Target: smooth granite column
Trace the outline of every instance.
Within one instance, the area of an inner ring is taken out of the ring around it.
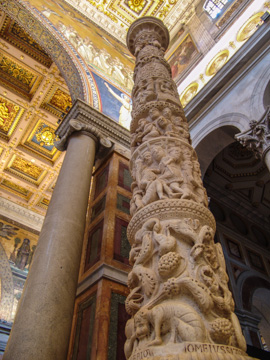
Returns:
[[[76,132],[69,132],[65,139],[68,143],[67,151],[45,219],[31,268],[27,280],[4,356],[4,360],[65,360],[67,354],[79,268],[85,224],[86,215],[90,186],[91,175],[95,156],[97,138],[90,133],[81,130],[78,126],[79,122],[75,121]]]
[[[249,122],[250,128],[244,132],[236,135],[235,138],[244,146],[248,148],[254,152],[256,157],[262,159],[270,172],[270,106],[268,106],[265,112],[262,117],[259,121],[253,120]]]

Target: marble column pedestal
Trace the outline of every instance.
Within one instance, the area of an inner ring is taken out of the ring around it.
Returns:
[[[48,210],[40,236],[31,268],[28,276],[7,347],[4,356],[3,360],[65,360],[67,354],[78,275],[85,224],[85,219],[89,195],[91,175],[95,156],[95,142],[93,138],[80,132],[71,134],[66,154]]]

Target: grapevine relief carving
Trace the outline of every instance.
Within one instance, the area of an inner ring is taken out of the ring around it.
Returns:
[[[207,195],[202,183],[200,168],[196,154],[191,145],[187,122],[180,104],[176,87],[171,78],[171,72],[164,58],[164,51],[168,44],[168,35],[162,23],[153,18],[141,18],[134,23],[128,33],[128,47],[137,58],[134,74],[133,106],[131,129],[131,147],[132,155],[130,163],[133,196],[130,211],[133,216],[128,228],[128,235],[131,246],[129,261],[133,267],[128,276],[128,284],[130,291],[126,301],[126,310],[132,316],[126,326],[126,335],[125,352],[126,358],[132,360],[152,357],[157,360],[166,359],[173,353],[179,355],[184,348],[179,346],[189,342],[213,344],[221,344],[227,347],[233,347],[244,356],[246,344],[234,311],[234,303],[229,290],[224,258],[220,244],[214,244],[215,225],[212,215],[208,209]]]

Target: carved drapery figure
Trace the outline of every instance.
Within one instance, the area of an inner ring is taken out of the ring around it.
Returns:
[[[180,103],[176,87],[171,78],[170,68],[164,59],[164,52],[168,46],[169,38],[168,32],[160,20],[149,17],[138,19],[129,29],[127,41],[130,52],[136,56],[136,65],[134,73],[133,106],[131,128],[131,155],[130,168],[133,179],[131,209],[132,218],[128,228],[128,237],[131,244],[130,261],[133,268],[128,277],[128,285],[131,291],[126,301],[126,308],[131,317],[126,326],[126,337],[125,352],[127,359],[196,359],[199,352],[205,358],[230,360],[232,354],[239,359],[245,359],[246,344],[238,321],[234,313],[234,303],[229,290],[224,258],[220,244],[214,244],[215,220],[208,208],[207,195],[202,183],[200,168],[196,154],[191,145],[187,121]]]

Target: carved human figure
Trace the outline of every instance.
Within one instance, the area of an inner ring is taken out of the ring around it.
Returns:
[[[131,160],[133,198],[131,202],[131,212],[133,216],[128,228],[128,237],[131,243],[130,263],[134,266],[128,276],[128,285],[131,291],[127,298],[126,308],[132,319],[128,322],[126,331],[127,339],[125,350],[128,359],[153,358],[162,360],[177,357],[189,360],[199,356],[216,360],[223,354],[215,354],[209,344],[221,344],[226,346],[234,346],[244,350],[245,346],[239,323],[233,313],[234,303],[228,288],[228,278],[220,245],[214,243],[215,220],[208,209],[206,192],[202,184],[200,168],[196,154],[192,147],[187,122],[180,104],[176,86],[170,76],[170,69],[164,58],[164,50],[169,43],[168,33],[160,21],[154,18],[137,19],[128,34],[128,45],[132,53],[137,56],[134,74],[133,106],[131,134],[132,153]],[[197,343],[203,349],[203,354],[193,351],[183,354],[186,348],[183,342]],[[255,136],[261,136],[264,129],[260,128]]]
[[[183,194],[183,189],[182,191],[181,185],[184,181],[181,168],[181,164],[183,160],[182,152],[180,147],[175,146],[170,149],[168,156],[161,160],[161,164],[162,172],[160,178],[164,180],[170,188],[172,192],[170,197],[176,197],[180,198]]]
[[[139,188],[143,190],[144,194],[142,198],[142,203],[144,206],[150,203],[159,199],[163,199],[168,198],[171,194],[171,190],[166,184],[166,183],[159,175],[161,171],[159,166],[161,160],[165,155],[164,150],[158,146],[154,146],[150,154],[149,152],[144,154],[144,164],[140,173],[140,168],[136,167],[136,173],[141,175],[138,181]],[[138,159],[138,163],[140,163]]]

